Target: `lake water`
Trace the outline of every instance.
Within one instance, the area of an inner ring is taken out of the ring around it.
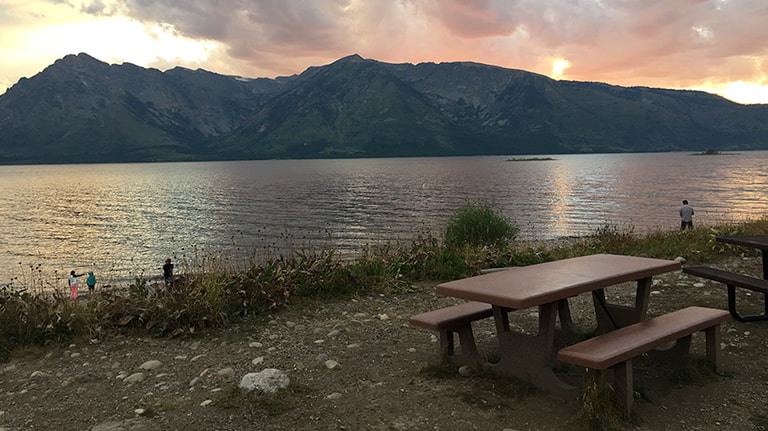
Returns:
[[[414,158],[384,159],[298,160],[148,164],[103,164],[24,166],[0,166],[0,287],[35,268],[61,279],[71,270],[94,270],[102,280],[159,275],[163,260],[169,256],[180,261],[221,254],[238,259],[261,253],[331,247],[350,254],[384,241],[406,242],[423,232],[439,236],[453,211],[467,201],[491,202],[520,229],[520,239],[541,240],[588,234],[607,223],[641,233],[656,229],[671,230],[679,228],[678,207],[687,198],[695,209],[695,223],[705,224],[761,217],[768,214],[768,152],[745,152],[719,156],[695,156],[688,153],[672,153],[551,156],[555,160],[511,161],[512,157]]]

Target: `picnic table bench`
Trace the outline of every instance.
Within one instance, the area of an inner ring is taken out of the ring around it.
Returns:
[[[482,359],[477,349],[472,329],[472,322],[493,316],[492,305],[483,303],[471,301],[415,315],[408,319],[411,325],[438,332],[439,336],[439,346],[442,358],[452,364],[459,366],[465,365],[476,366],[480,364]],[[455,334],[459,337],[460,349],[457,353],[455,342]]]
[[[727,286],[728,306],[729,311],[735,320],[742,322],[748,322],[768,320],[768,301],[764,302],[765,308],[763,314],[742,316],[738,311],[736,305],[736,287],[743,288],[768,295],[768,280],[735,273],[716,268],[705,266],[687,266],[683,268],[683,272],[692,275],[705,278],[725,284]]]
[[[719,365],[720,347],[719,325],[729,319],[729,313],[724,310],[693,306],[624,327],[566,347],[559,350],[557,357],[559,361],[597,370],[613,369],[614,373],[614,380],[618,399],[627,414],[631,412],[634,397],[632,363],[634,358],[653,351],[675,341],[674,347],[660,352],[659,357],[664,357],[668,360],[681,360],[689,353],[692,334],[703,330],[706,335],[706,356],[715,368]]]

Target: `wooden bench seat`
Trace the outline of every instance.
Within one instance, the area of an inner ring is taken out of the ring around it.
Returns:
[[[730,272],[716,268],[704,266],[687,266],[683,268],[683,272],[692,275],[705,278],[725,284],[728,292],[728,305],[729,311],[735,320],[742,322],[747,322],[768,320],[768,280]],[[764,294],[764,313],[760,315],[743,316],[737,311],[736,304],[736,296],[735,291],[736,287],[743,288]]]
[[[616,392],[627,413],[631,411],[633,400],[632,359],[674,342],[675,346],[669,350],[672,359],[682,358],[689,352],[692,333],[704,331],[706,335],[706,356],[716,368],[718,366],[720,347],[719,325],[729,319],[729,313],[723,310],[692,306],[615,330],[564,348],[558,352],[557,358],[562,362],[598,370],[613,369],[615,374]]]
[[[444,360],[457,366],[468,365],[475,366],[482,362],[474,340],[471,323],[475,321],[493,316],[492,305],[478,302],[467,302],[460,304],[412,316],[409,320],[411,325],[438,332],[440,352]],[[454,334],[458,334],[460,345],[460,353],[457,352],[454,338]]]

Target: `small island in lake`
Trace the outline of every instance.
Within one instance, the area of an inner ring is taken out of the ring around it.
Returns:
[[[695,155],[732,155],[737,153],[723,153],[717,150],[713,149],[708,149],[705,151],[692,154]]]
[[[506,159],[506,161],[546,161],[555,160],[554,158],[548,157],[534,157],[530,158],[514,158]]]

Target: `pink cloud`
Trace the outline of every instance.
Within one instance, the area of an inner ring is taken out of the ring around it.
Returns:
[[[248,76],[271,76],[301,72],[308,66],[324,64],[353,53],[387,62],[473,61],[549,74],[552,59],[563,58],[571,63],[564,76],[569,79],[606,82],[623,85],[671,86],[723,79],[757,80],[765,76],[759,61],[768,62],[768,5],[762,0],[650,0],[646,1],[570,0],[409,0],[387,1],[321,0],[245,0],[226,2],[215,0],[121,0],[115,10],[143,21],[169,23],[185,36],[216,40],[225,46],[232,64],[242,68],[240,74]]]

